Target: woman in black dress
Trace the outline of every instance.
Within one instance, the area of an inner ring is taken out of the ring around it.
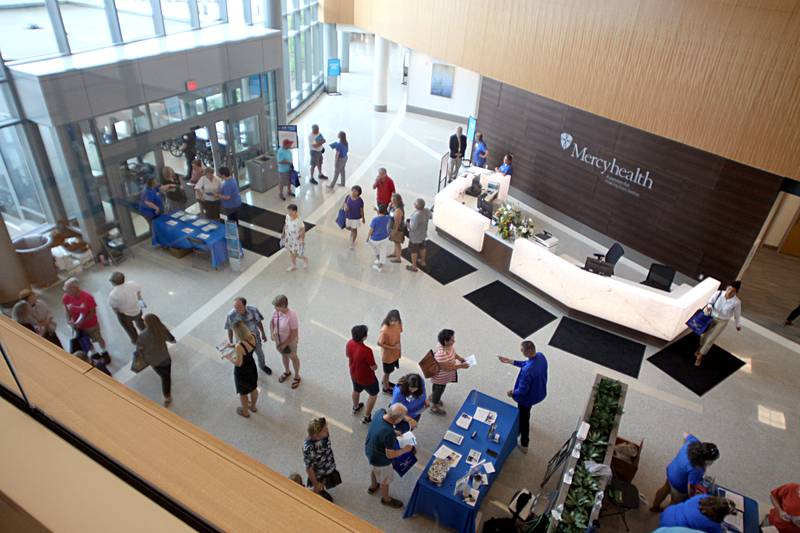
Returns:
[[[240,396],[241,406],[237,408],[237,414],[248,419],[250,411],[257,412],[256,404],[258,397],[257,383],[258,379],[256,365],[252,355],[257,341],[255,337],[243,321],[238,321],[233,324],[233,329],[237,342],[232,352],[224,356],[234,364],[234,377],[237,394]]]

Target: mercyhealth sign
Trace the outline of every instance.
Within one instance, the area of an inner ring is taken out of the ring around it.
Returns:
[[[605,182],[614,187],[639,197],[639,192],[631,188],[631,183],[652,191],[653,181],[648,170],[643,172],[638,166],[634,171],[619,165],[615,156],[610,160],[599,157],[589,152],[587,146],[579,147],[571,134],[565,132],[560,135],[561,148],[565,151],[570,150],[569,155],[587,165],[600,170],[600,174],[605,177]]]

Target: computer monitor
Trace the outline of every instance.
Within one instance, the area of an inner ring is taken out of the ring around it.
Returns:
[[[673,268],[662,264],[652,263],[647,278],[642,284],[665,291],[670,292],[671,288],[676,272]]]

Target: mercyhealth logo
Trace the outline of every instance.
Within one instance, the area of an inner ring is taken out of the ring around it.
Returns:
[[[630,185],[619,182],[618,178],[647,189],[651,191],[653,184],[653,180],[649,175],[649,171],[643,171],[638,167],[634,170],[629,169],[619,165],[615,156],[610,160],[599,157],[589,152],[586,146],[580,147],[571,134],[564,132],[560,133],[560,143],[563,151],[570,149],[569,156],[578,160],[589,166],[599,169],[601,176],[606,176],[610,184],[617,186],[623,185],[628,188]]]

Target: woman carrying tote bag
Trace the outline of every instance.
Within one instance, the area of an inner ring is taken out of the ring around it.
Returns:
[[[165,407],[170,405],[172,401],[171,392],[171,359],[166,342],[175,343],[176,341],[172,334],[155,314],[148,314],[143,317],[145,329],[140,332],[136,344],[136,350],[131,368],[135,373],[150,365],[159,376],[162,383],[163,403]]]
[[[741,331],[740,321],[741,317],[741,301],[737,295],[741,287],[741,281],[733,281],[724,291],[718,290],[712,295],[704,311],[712,317],[712,322],[700,338],[700,345],[695,354],[696,360],[694,365],[699,367],[702,363],[703,356],[707,353],[733,317],[737,331]]]

